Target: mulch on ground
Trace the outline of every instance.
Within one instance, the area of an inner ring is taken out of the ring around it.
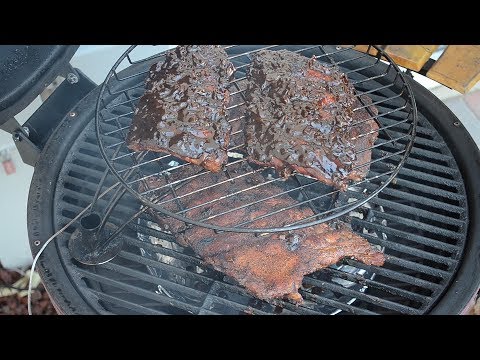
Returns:
[[[6,269],[2,267],[0,262],[0,315],[28,315],[26,290],[28,289],[28,273],[23,273],[19,271]],[[42,284],[41,283],[32,291],[32,315],[56,315],[57,313],[53,306],[47,293]],[[469,315],[480,315],[480,297],[479,297],[474,307],[470,310]],[[2,290],[7,290],[9,289],[16,293],[8,296],[2,296]],[[19,288],[15,287],[14,284],[19,282],[21,278],[26,285]]]
[[[28,289],[28,273],[23,273],[20,271],[6,269],[0,264],[0,315],[28,315],[26,290]],[[32,292],[32,313],[35,315],[53,315],[57,314],[43,285],[40,283]],[[20,288],[14,285],[14,284],[19,282],[24,285]],[[6,293],[14,293],[11,295],[2,295]]]

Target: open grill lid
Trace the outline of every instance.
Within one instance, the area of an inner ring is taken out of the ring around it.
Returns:
[[[78,45],[5,45],[0,47],[0,126],[27,107],[57,76],[66,74],[70,67],[69,62],[78,48]]]

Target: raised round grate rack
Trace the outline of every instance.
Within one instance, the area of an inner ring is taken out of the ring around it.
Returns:
[[[223,169],[223,173],[215,177],[203,168],[182,161],[168,154],[151,152],[135,152],[128,149],[125,140],[139,99],[143,96],[146,77],[152,64],[164,61],[165,52],[158,53],[154,46],[148,47],[131,46],[116,62],[100,89],[95,115],[96,133],[101,153],[109,169],[123,186],[117,189],[106,212],[104,221],[119,200],[127,191],[146,206],[162,214],[190,224],[221,231],[265,233],[294,230],[326,222],[347,214],[366,203],[378,194],[393,181],[409,155],[415,138],[417,122],[417,111],[413,94],[405,76],[387,54],[375,45],[369,45],[365,53],[357,51],[351,46],[320,45],[306,46],[275,45],[267,46],[254,46],[232,45],[223,47],[236,70],[230,86],[231,101],[228,110],[228,119],[232,125],[231,144],[229,150],[229,160]],[[382,94],[381,100],[372,101],[379,110],[378,116],[370,112],[371,118],[362,121],[376,120],[378,127],[378,136],[374,145],[370,148],[357,151],[372,151],[371,161],[356,167],[368,166],[370,171],[365,179],[350,184],[348,188],[349,197],[343,192],[306,176],[295,174],[285,181],[274,170],[253,165],[248,162],[245,149],[244,138],[246,71],[251,60],[251,55],[263,49],[292,51],[310,58],[314,57],[324,65],[336,67],[346,75],[355,88],[357,97],[373,94]],[[260,217],[278,220],[281,216],[270,217],[294,207],[309,206],[314,214],[292,222],[267,221],[268,227],[259,228],[251,225],[260,218],[246,220],[241,218],[233,225],[227,227],[214,223],[218,217],[240,210],[244,211],[274,197],[287,195],[297,200],[295,205],[274,210]],[[205,196],[206,202],[195,207],[207,207],[217,202],[251,191],[258,193],[261,187],[279,186],[283,191],[274,195],[266,193],[265,197],[243,203],[235,202],[235,206],[207,216],[201,211],[195,211],[196,217],[189,216],[191,209],[184,205],[189,196]],[[193,181],[204,184],[201,188],[179,194],[179,189]],[[218,195],[213,188],[230,184],[231,191]],[[121,70],[134,64],[136,72],[125,75],[118,75]],[[246,187],[238,187],[237,181],[253,185]],[[404,129],[401,136],[389,129]],[[395,152],[383,151],[385,147],[395,147]],[[367,66],[363,65],[362,58],[371,58]],[[99,194],[98,190],[94,202]]]

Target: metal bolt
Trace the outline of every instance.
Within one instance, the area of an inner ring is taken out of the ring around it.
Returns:
[[[17,142],[21,140],[20,135],[18,133],[14,133],[13,138],[15,142]]]
[[[458,121],[457,121],[453,123],[454,126],[459,127],[461,123]]]
[[[42,243],[41,242],[37,240],[37,241],[34,242],[35,247],[36,246],[38,246]]]
[[[66,80],[71,84],[73,84],[78,83],[79,79],[78,80],[78,76],[73,73],[68,73],[67,76]]]
[[[28,127],[26,126],[25,126],[21,128],[23,129],[23,130],[27,136],[27,138],[30,134],[30,131]]]
[[[336,46],[336,50],[338,51],[342,49],[342,47],[340,46]]]
[[[71,117],[75,117],[77,115],[76,112],[70,112],[69,115]]]

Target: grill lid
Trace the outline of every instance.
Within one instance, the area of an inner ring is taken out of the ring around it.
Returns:
[[[79,45],[4,45],[0,47],[0,125],[23,110],[27,106],[59,75],[62,75],[72,57],[78,48]]]

